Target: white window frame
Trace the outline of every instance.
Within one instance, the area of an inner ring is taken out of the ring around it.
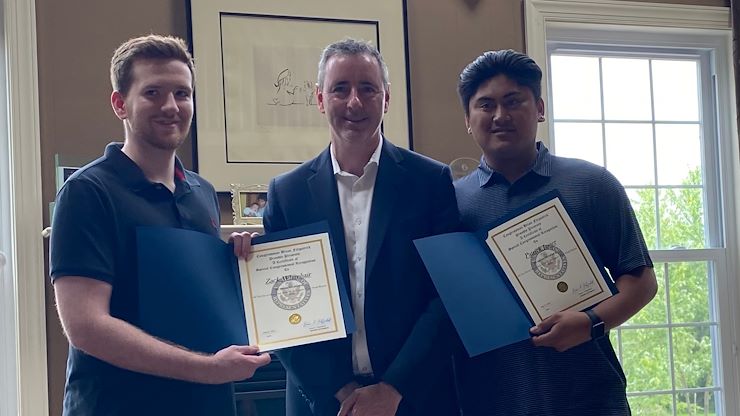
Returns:
[[[620,30],[628,34],[630,27],[638,27],[641,32],[650,31],[657,33],[691,33],[699,38],[707,34],[724,38],[722,45],[724,59],[718,55],[717,66],[728,74],[733,74],[732,61],[730,14],[730,8],[604,0],[525,0],[525,27],[527,52],[543,68],[546,80],[548,72],[547,38],[548,30],[566,31],[570,29],[604,28],[608,24],[610,30]],[[731,76],[717,85],[717,134],[721,139],[718,166],[725,176],[721,178],[724,185],[723,195],[717,195],[724,222],[723,229],[719,234],[724,236],[724,248],[716,272],[722,272],[728,279],[718,279],[716,288],[721,338],[719,365],[723,370],[723,392],[722,415],[740,415],[740,372],[737,356],[737,342],[740,329],[739,308],[736,299],[740,299],[740,286],[737,275],[739,251],[737,241],[740,230],[736,208],[740,202],[740,191],[738,187],[740,175],[740,164],[735,101],[731,92],[735,90],[735,79]],[[669,250],[650,251],[655,263],[692,260]],[[539,138],[549,145],[552,133],[550,125],[539,132]],[[550,103],[548,87],[545,82],[543,86],[543,100]]]
[[[38,95],[36,23],[35,2],[26,0],[2,0],[2,52],[4,56],[0,92],[5,99],[1,109],[0,137],[8,153],[1,156],[0,166],[6,173],[0,197],[6,208],[3,235],[9,238],[5,255],[7,261],[0,284],[0,330],[3,341],[0,345],[0,368],[4,369],[0,377],[0,415],[48,415],[47,351],[46,347],[44,247],[40,232],[43,226]]]

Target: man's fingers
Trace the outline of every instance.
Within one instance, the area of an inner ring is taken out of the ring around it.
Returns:
[[[337,416],[349,416],[357,400],[357,393],[353,391],[341,404],[340,409]]]
[[[235,232],[230,235],[230,241],[232,241],[234,245],[234,252],[235,256],[242,258],[246,258],[251,250],[251,239],[254,234],[247,232],[239,233]]]
[[[259,366],[263,366],[268,364],[271,362],[271,358],[270,354],[266,353],[263,354],[251,356],[253,357],[253,362]]]
[[[253,355],[259,353],[259,349],[257,346],[245,345],[236,345],[235,344],[234,349],[243,354],[248,355]]]
[[[551,332],[550,332],[545,333],[545,334],[532,337],[532,341],[534,345],[539,347],[546,346],[551,346],[550,343],[551,339],[553,336]]]
[[[536,335],[541,335],[547,333],[555,324],[558,320],[558,315],[556,314],[549,317],[530,329],[530,333]]]
[[[241,251],[241,245],[242,243],[238,233],[233,233],[230,235],[229,242],[231,242],[234,246],[234,255],[238,257]]]

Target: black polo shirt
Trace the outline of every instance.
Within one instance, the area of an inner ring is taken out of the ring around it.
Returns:
[[[108,282],[113,287],[110,304],[111,315],[138,326],[138,282],[136,252],[136,229],[140,226],[164,226],[194,230],[218,236],[220,220],[216,194],[212,185],[196,174],[184,169],[180,161],[176,159],[174,193],[161,184],[150,182],[139,167],[121,151],[122,143],[111,143],[106,148],[104,156],[83,167],[68,179],[57,196],[50,245],[50,273],[52,281],[67,276],[81,276]],[[70,346],[64,404],[64,415],[113,415],[176,414],[181,415],[234,414],[231,385],[209,386],[165,379],[124,370],[106,363]]]

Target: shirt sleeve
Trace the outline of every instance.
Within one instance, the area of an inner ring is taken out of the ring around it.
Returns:
[[[74,178],[66,182],[57,196],[52,223],[52,231],[50,239],[50,274],[52,281],[64,276],[82,276],[113,283],[115,272],[115,239],[113,235],[113,217],[108,202],[100,188],[84,178]]]
[[[595,215],[595,223],[597,252],[614,279],[644,266],[653,267],[645,241],[637,219],[625,190],[613,174],[604,169],[601,180],[592,200],[592,211]]]

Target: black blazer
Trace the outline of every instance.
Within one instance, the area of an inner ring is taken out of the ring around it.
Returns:
[[[439,415],[456,414],[457,410],[449,357],[455,333],[413,243],[414,239],[457,230],[459,215],[449,169],[446,165],[394,145],[383,139],[370,216],[366,257],[365,296],[365,324],[370,358],[375,377],[394,386],[404,396],[398,414],[419,415]],[[264,224],[267,233],[323,220],[328,220],[346,287],[350,288],[343,224],[329,147],[317,157],[270,181]],[[283,350],[277,353],[287,370],[289,387],[287,401],[295,400],[299,394],[310,403],[316,414],[329,414],[339,408],[334,393],[353,379],[351,337]]]

